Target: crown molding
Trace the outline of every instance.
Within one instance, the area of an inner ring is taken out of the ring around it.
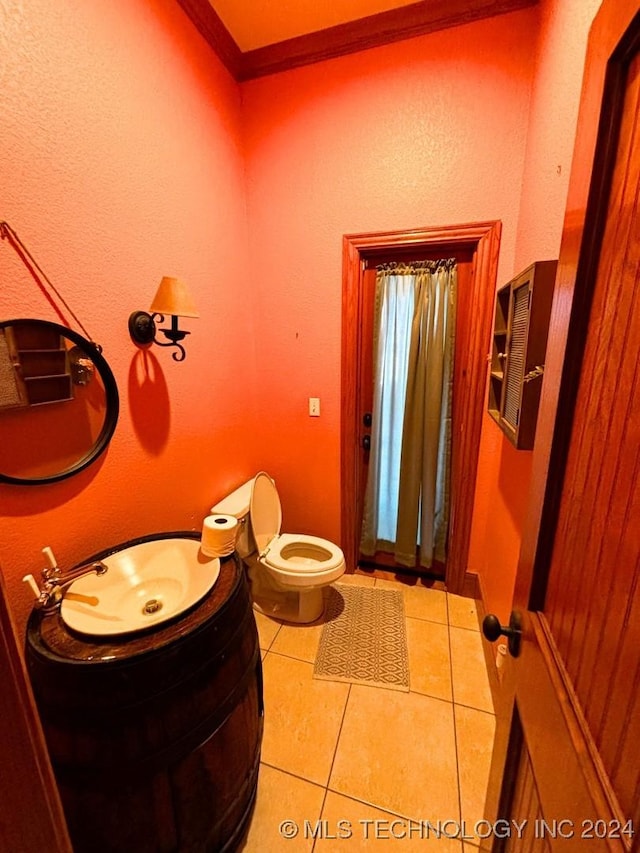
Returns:
[[[539,0],[425,0],[311,33],[245,52],[241,51],[208,0],[178,0],[180,5],[235,79],[241,82],[363,50],[523,9],[537,4]]]
[[[179,4],[197,29],[235,79],[240,81],[243,55],[237,44],[208,0],[178,0]]]

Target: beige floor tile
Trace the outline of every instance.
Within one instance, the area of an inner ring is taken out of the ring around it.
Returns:
[[[336,793],[329,790],[324,805],[314,852],[321,851],[328,853],[349,853],[361,850],[397,851],[412,851],[427,850],[433,853],[461,853],[461,841],[449,839],[441,832],[439,839],[437,829],[425,826]]]
[[[345,574],[336,582],[339,584],[348,584],[360,586],[366,586],[373,587],[375,584],[375,578],[366,575],[358,574]]]
[[[459,811],[452,704],[416,693],[404,693],[355,685],[351,689],[330,781],[330,789],[389,811],[417,820],[459,820]]]
[[[480,630],[478,620],[477,607],[476,603],[473,599],[447,593],[447,597],[449,624],[456,627]]]
[[[434,589],[417,584],[412,586],[391,580],[376,579],[376,585],[383,588],[402,589],[404,594],[405,612],[407,617],[432,621],[444,624],[448,623],[446,595],[444,591]]]
[[[452,702],[451,667],[449,649],[449,630],[447,626],[434,622],[408,618],[406,621],[411,691],[424,694]]]
[[[458,765],[462,818],[471,834],[476,823],[485,818],[484,808],[495,733],[495,717],[491,714],[456,704],[454,711],[455,715]]]
[[[405,588],[405,608],[407,617],[422,619],[447,624],[446,592],[419,586]]]
[[[303,625],[283,625],[271,646],[270,651],[309,662],[314,664],[324,622]]]
[[[254,615],[258,631],[260,648],[265,651],[269,650],[273,642],[281,627],[281,623],[277,622],[254,609]]]
[[[312,850],[313,840],[309,833],[304,833],[304,821],[309,821],[314,827],[319,818],[325,793],[324,788],[263,764],[260,768],[256,805],[247,837],[244,846],[240,848],[245,853],[279,853],[284,849],[293,853]],[[286,829],[283,825],[283,821],[293,821],[298,830],[297,835],[292,838],[285,837]]]
[[[264,762],[322,785],[327,783],[349,690],[348,684],[313,679],[313,664],[282,656],[270,651],[263,663],[264,683],[265,722],[262,756]]]
[[[450,627],[450,640],[454,701],[460,704],[486,711],[493,712],[493,705],[482,645],[482,638],[479,632],[461,628]]]

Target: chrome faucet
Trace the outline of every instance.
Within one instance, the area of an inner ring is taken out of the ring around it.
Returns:
[[[31,573],[23,577],[23,581],[29,585],[36,599],[34,607],[47,615],[56,612],[64,596],[65,590],[74,582],[80,578],[92,573],[102,575],[107,572],[108,566],[100,561],[95,561],[62,573],[50,547],[46,547],[42,550],[49,563],[41,572],[43,582],[41,588]]]

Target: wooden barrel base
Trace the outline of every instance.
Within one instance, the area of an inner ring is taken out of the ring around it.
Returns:
[[[204,602],[186,617],[144,637],[138,636],[101,643],[72,636],[58,617],[31,616],[27,632],[27,661],[75,853],[198,853],[236,850],[248,828],[256,796],[263,726],[262,673],[259,645],[248,587],[241,565],[234,557],[223,562],[219,579]]]

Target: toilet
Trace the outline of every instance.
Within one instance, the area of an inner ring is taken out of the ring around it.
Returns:
[[[293,623],[309,623],[319,618],[324,608],[323,589],[345,573],[344,554],[338,546],[322,538],[303,534],[280,533],[282,518],[281,502],[274,482],[266,472],[261,472],[212,507],[211,513],[235,516],[241,526],[235,550],[247,565],[254,608],[268,616]]]

